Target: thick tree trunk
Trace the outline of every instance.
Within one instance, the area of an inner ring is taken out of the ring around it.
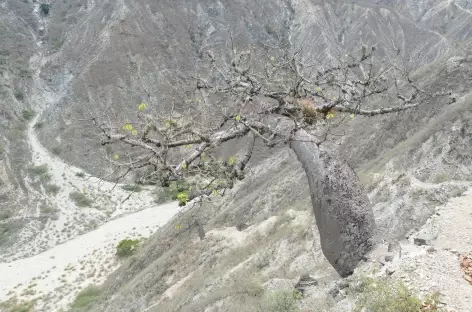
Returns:
[[[290,145],[304,169],[307,176],[315,218],[319,231],[322,251],[327,259],[340,275],[344,277],[350,275],[366,253],[372,248],[375,222],[370,203],[360,184],[356,174],[345,161],[341,160],[332,149],[320,148],[314,143],[313,137],[303,130],[299,130]]]

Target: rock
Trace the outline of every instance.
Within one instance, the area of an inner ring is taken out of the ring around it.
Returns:
[[[303,295],[305,291],[305,290],[310,287],[316,286],[318,285],[318,281],[308,275],[302,275],[297,283],[294,287],[296,289],[302,293]]]
[[[394,254],[390,254],[385,256],[385,261],[387,262],[391,262],[394,258]]]
[[[427,241],[425,239],[421,238],[414,238],[414,244],[418,246],[420,246],[427,245]]]
[[[435,251],[435,248],[432,246],[429,247],[425,250],[429,253],[431,253]]]
[[[415,232],[415,231],[416,230],[412,229],[410,230],[406,233],[405,238],[407,239],[412,236]]]
[[[247,227],[248,229],[248,225],[245,223],[239,223],[236,227],[238,231],[242,231],[246,229]]]

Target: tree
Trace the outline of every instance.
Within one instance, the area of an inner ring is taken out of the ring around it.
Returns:
[[[343,126],[345,120],[357,116],[372,116],[400,112],[418,107],[423,101],[440,96],[449,96],[447,92],[428,93],[415,83],[407,70],[399,67],[396,54],[391,58],[379,58],[374,47],[363,46],[359,53],[341,56],[330,64],[304,59],[300,50],[293,50],[291,43],[280,47],[267,47],[262,54],[252,47],[238,52],[233,46],[228,55],[217,58],[212,50],[208,51],[191,90],[179,89],[180,98],[174,101],[168,111],[159,111],[143,102],[139,106],[135,121],[117,118],[101,119],[91,112],[93,124],[100,130],[103,145],[120,144],[132,147],[134,152],[122,158],[117,154],[107,156],[117,169],[119,180],[133,170],[148,169],[142,179],[159,181],[165,188],[175,181],[186,181],[192,187],[176,196],[182,206],[196,198],[202,199],[220,193],[233,186],[234,181],[244,179],[244,172],[253,152],[256,140],[268,147],[286,146],[294,152],[306,174],[324,255],[341,276],[349,276],[359,262],[372,247],[375,225],[372,209],[354,171],[337,153],[335,148],[329,142]],[[215,155],[224,144],[233,140],[245,141],[245,147],[236,155],[220,161]]]

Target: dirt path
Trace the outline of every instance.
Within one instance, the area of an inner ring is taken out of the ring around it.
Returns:
[[[78,291],[90,284],[100,284],[119,264],[115,256],[116,246],[121,239],[128,238],[148,237],[160,226],[166,223],[178,210],[177,204],[171,203],[148,209],[113,220],[95,230],[29,258],[22,259],[8,263],[0,263],[0,301],[5,300],[13,296],[25,300],[39,299],[37,307],[38,311],[55,311],[66,306],[72,301]]]

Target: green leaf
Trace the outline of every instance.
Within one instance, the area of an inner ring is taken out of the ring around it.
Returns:
[[[188,201],[188,194],[186,192],[182,192],[177,194],[177,200],[178,200],[180,205],[186,205]]]
[[[234,156],[232,156],[228,158],[228,164],[231,166],[235,165],[237,161],[237,158]]]
[[[123,130],[128,131],[132,131],[133,129],[133,127],[131,123],[127,123],[123,126]]]
[[[147,107],[147,105],[143,102],[138,106],[138,110],[140,111],[144,111]]]
[[[212,193],[210,193],[214,196],[218,195],[217,194],[217,191],[216,190],[212,190]]]
[[[327,119],[331,119],[334,118],[334,113],[330,111],[330,113],[329,111],[326,117]]]
[[[113,157],[114,160],[118,160],[119,159],[119,155],[118,154],[114,154]]]
[[[321,92],[322,90],[322,88],[318,86],[319,87],[317,87],[314,89],[318,92]]]
[[[137,130],[134,129],[131,131],[132,135],[136,136],[137,134]]]
[[[239,115],[238,114],[235,118],[235,119],[238,123],[241,119],[241,116]]]

